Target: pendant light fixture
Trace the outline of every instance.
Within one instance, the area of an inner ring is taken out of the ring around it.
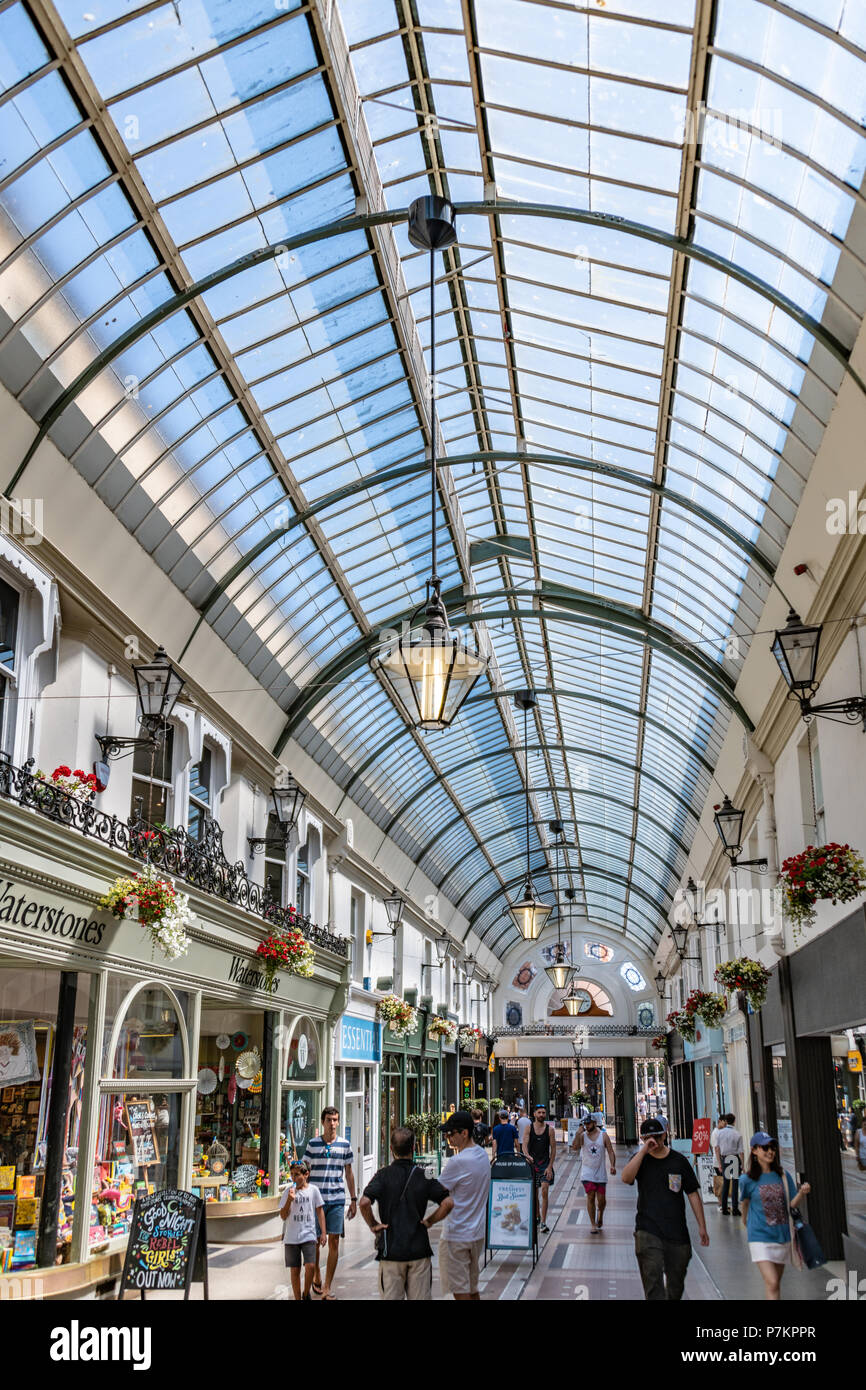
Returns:
[[[536,940],[541,934],[552,911],[552,906],[545,903],[536,895],[531,879],[530,856],[530,805],[528,751],[528,711],[537,705],[537,696],[533,690],[521,690],[515,694],[515,705],[524,712],[524,747],[526,778],[526,875],[521,900],[508,908],[513,921],[525,940]]]
[[[587,992],[580,987],[576,978],[579,973],[579,967],[575,966],[572,977],[566,988],[561,1001],[568,1015],[574,1017],[578,1015],[588,1007],[587,1001],[588,997]],[[573,910],[571,908],[569,918],[569,943],[572,959],[574,958],[573,945]],[[569,902],[573,902],[575,895],[575,889],[568,887],[565,891],[565,895]]]
[[[576,973],[574,967],[569,963],[570,953],[562,939],[561,925],[562,921],[560,899],[560,850],[563,846],[564,826],[562,820],[549,821],[549,828],[555,834],[554,845],[556,856],[555,900],[558,916],[558,934],[560,939],[551,947],[552,963],[545,967],[545,972],[555,989],[564,989]]]
[[[455,211],[450,201],[433,195],[416,199],[410,206],[408,235],[411,245],[430,252],[430,345],[431,577],[428,581],[424,623],[420,629],[406,631],[399,639],[381,647],[371,660],[372,669],[383,678],[406,722],[416,728],[436,731],[450,726],[476,682],[486,670],[490,660],[459,633],[450,629],[442,597],[437,562],[437,450],[435,400],[435,253],[456,244]]]
[[[785,628],[775,632],[772,650],[789,690],[789,695],[798,700],[802,717],[808,723],[815,715],[830,718],[839,717],[836,722],[860,722],[866,731],[866,697],[860,695],[818,704],[812,703],[819,686],[817,675],[818,655],[823,626],[805,624],[794,609],[790,609]]]

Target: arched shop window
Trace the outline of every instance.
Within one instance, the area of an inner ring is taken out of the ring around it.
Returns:
[[[288,1178],[288,1166],[293,1156],[303,1157],[309,1139],[319,1132],[321,1125],[320,1117],[323,1106],[324,1082],[318,1024],[308,1017],[302,1015],[292,1022],[287,1034],[284,1056],[283,1091],[281,1112],[280,1161],[281,1181]]]
[[[193,1161],[189,1185],[207,1200],[230,1201],[263,1198],[271,1196],[270,1145],[270,1071],[265,1065],[278,1014],[255,1007],[243,1008],[212,998],[203,998],[200,1018]]]
[[[153,980],[134,982],[121,976],[108,976],[106,1020],[89,1227],[89,1252],[94,1255],[112,1252],[126,1243],[134,1197],[164,1187],[183,1186],[182,1150],[189,1106],[197,1083],[191,1073],[191,1052],[186,1024],[190,1009],[190,995]]]

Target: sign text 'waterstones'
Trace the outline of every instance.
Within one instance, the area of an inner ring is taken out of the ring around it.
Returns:
[[[243,957],[233,955],[228,974],[229,981],[248,987],[263,990],[272,994],[278,993],[279,981],[276,975],[269,981],[264,973],[249,966]]]
[[[0,879],[0,924],[11,924],[66,939],[100,946],[106,924],[68,910],[65,904],[52,906],[29,899],[27,893],[18,893],[13,881]]]

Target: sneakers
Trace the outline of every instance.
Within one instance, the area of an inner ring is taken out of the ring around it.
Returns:
[[[545,1234],[549,1233],[549,1226],[545,1223],[541,1223],[539,1226],[539,1231]]]

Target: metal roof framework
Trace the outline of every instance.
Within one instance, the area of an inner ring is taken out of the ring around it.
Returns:
[[[0,128],[8,155],[0,180],[0,379],[50,437],[287,714],[304,710],[290,732],[468,915],[481,940],[503,953],[515,940],[501,913],[521,844],[520,791],[531,789],[534,875],[543,894],[553,891],[546,820],[565,819],[575,837],[566,872],[587,914],[650,950],[663,925],[729,718],[737,675],[848,362],[866,304],[862,183],[866,162],[866,24],[844,0],[798,6],[769,0],[612,0],[604,7],[539,0],[386,0],[382,4],[248,0],[153,3],[10,0],[0,6]],[[407,244],[402,208],[430,190],[459,204],[459,245],[444,256],[436,286],[441,515],[439,571],[494,653],[488,688],[444,735],[408,732],[370,671],[358,665],[333,686],[323,678],[419,601],[427,573],[424,460],[428,449],[426,263]],[[543,690],[526,756],[505,696],[529,684]]]

